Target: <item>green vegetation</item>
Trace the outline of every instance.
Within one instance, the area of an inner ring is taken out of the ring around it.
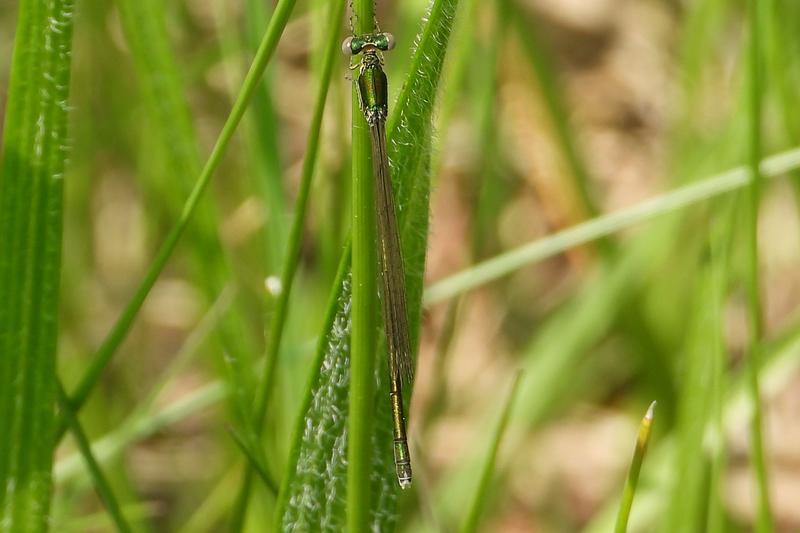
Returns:
[[[800,527],[800,514],[784,504],[797,477],[795,446],[784,441],[800,429],[784,407],[800,387],[800,215],[800,13],[800,4],[786,0],[580,3],[460,0],[161,1],[157,0],[19,0],[0,12],[0,418],[0,532],[77,531],[655,531],[767,532]],[[411,343],[417,365],[413,392],[403,388],[415,482],[401,492],[395,474],[386,350],[382,326],[370,139],[341,40],[377,29],[395,34],[398,46],[384,56],[390,96],[386,135],[404,262]],[[652,434],[650,407],[630,461],[638,419],[653,398],[659,403]]]

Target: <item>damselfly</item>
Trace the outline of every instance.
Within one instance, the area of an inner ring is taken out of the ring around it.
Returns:
[[[377,214],[382,285],[381,298],[387,344],[394,443],[393,449],[398,482],[403,489],[410,486],[412,477],[402,396],[402,386],[411,382],[412,373],[402,250],[394,204],[387,151],[385,126],[388,110],[387,79],[382,67],[383,60],[382,53],[394,48],[394,37],[388,33],[374,33],[365,35],[348,37],[343,44],[343,51],[350,56],[361,54],[361,61],[355,68],[359,68],[358,85],[361,108],[371,132],[372,155],[375,183],[375,202]]]

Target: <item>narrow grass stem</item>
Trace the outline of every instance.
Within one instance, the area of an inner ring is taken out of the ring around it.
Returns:
[[[231,394],[230,390],[223,381],[213,381],[195,390],[183,395],[179,399],[156,411],[141,415],[123,423],[112,433],[94,442],[92,447],[95,458],[102,463],[117,455],[128,446],[180,421],[191,415],[218,403]],[[53,476],[56,484],[65,483],[74,478],[81,472],[80,456],[73,454],[56,461],[53,470]]]
[[[729,283],[729,256],[731,245],[736,234],[735,218],[737,202],[732,198],[719,209],[711,228],[710,245],[711,260],[714,265],[712,270],[713,304],[714,308],[711,326],[714,336],[713,349],[711,355],[711,406],[709,416],[711,458],[709,468],[708,506],[706,524],[706,533],[722,533],[725,529],[725,509],[723,497],[727,456],[725,438],[724,411],[728,380],[727,367],[728,355],[723,341],[724,305]]]
[[[758,501],[757,532],[766,533],[774,530],[770,509],[767,466],[763,432],[762,407],[759,378],[760,354],[759,345],[763,336],[763,314],[760,292],[760,277],[758,243],[758,215],[762,177],[760,165],[762,145],[761,134],[762,108],[762,89],[760,81],[761,46],[760,39],[760,0],[749,0],[748,15],[750,37],[749,50],[749,171],[750,177],[747,189],[748,206],[747,215],[747,292],[750,341],[748,352],[747,368],[749,388],[754,407],[750,424],[751,460],[758,487]]]
[[[117,530],[122,533],[127,533],[132,531],[123,514],[117,499],[100,466],[94,456],[90,442],[78,420],[60,381],[57,381],[57,399],[62,415],[66,421],[89,471],[97,493],[103,501],[110,516]]]
[[[746,186],[750,181],[751,168],[739,167],[680,188],[613,213],[607,214],[519,247],[482,262],[430,285],[425,292],[424,304],[428,306],[466,292],[498,279],[523,267],[556,255],[570,249],[659,216],[679,210]],[[761,163],[761,172],[768,177],[774,177],[800,167],[800,147],[764,159]]]
[[[85,403],[103,371],[128,333],[145,300],[172,254],[180,238],[189,224],[207,186],[211,178],[223,159],[234,133],[244,114],[263,73],[274,52],[294,6],[297,0],[280,0],[274,12],[261,43],[227,119],[209,157],[184,205],[179,218],[170,231],[151,264],[144,278],[103,343],[94,356],[80,382],[70,397],[70,403],[77,412]],[[66,427],[63,419],[56,437],[56,443],[60,440]]]
[[[258,443],[247,443],[246,438],[231,430],[229,432],[233,440],[242,453],[246,458],[249,466],[256,473],[273,496],[277,496],[278,490],[278,484],[273,478],[269,471],[261,449],[258,447]]]
[[[371,143],[365,119],[360,110],[357,88],[354,83],[352,95],[352,292],[350,378],[347,455],[348,459],[346,521],[349,533],[360,533],[368,531],[370,508],[370,480],[372,468],[372,439],[374,410],[374,371],[377,322],[377,288],[375,211],[373,187],[373,168],[371,158]],[[354,34],[360,35],[374,32],[375,19],[373,0],[353,0],[351,7]]]
[[[330,11],[330,30],[327,37],[323,68],[321,75],[308,136],[300,184],[288,244],[288,249],[285,254],[281,278],[281,288],[270,327],[267,342],[266,358],[256,396],[254,419],[253,423],[257,434],[261,434],[266,416],[269,396],[273,386],[275,371],[288,312],[290,298],[294,280],[299,264],[303,233],[308,207],[308,201],[318,154],[322,123],[336,55],[339,49],[338,38],[340,34],[339,23],[343,18],[346,0],[332,0]],[[252,462],[248,462],[233,520],[233,531],[240,530],[246,513],[253,480]]]
[[[549,60],[550,55],[541,43],[537,33],[537,22],[526,16],[517,2],[505,0],[514,10],[510,18],[514,23],[524,51],[535,73],[539,91],[543,100],[558,144],[567,165],[574,189],[585,218],[595,218],[601,213],[592,194],[592,177],[578,147],[577,139],[570,122],[567,107],[562,97],[565,92],[555,70]],[[608,242],[600,246],[609,246]]]
[[[623,491],[617,518],[615,529],[615,533],[626,533],[628,522],[643,460],[649,443],[656,402],[654,401],[650,405],[640,424],[636,445]]]
[[[497,457],[513,408],[522,374],[520,369],[516,374],[493,435],[493,439],[487,452],[483,468],[464,522],[461,528],[461,533],[472,533],[476,531],[487,498],[487,494],[494,474]]]

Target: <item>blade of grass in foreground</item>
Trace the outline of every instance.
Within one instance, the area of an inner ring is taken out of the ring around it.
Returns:
[[[253,61],[234,104],[211,153],[182,209],[180,217],[169,233],[150,266],[144,278],[103,343],[94,356],[86,372],[71,397],[71,402],[77,411],[85,403],[103,371],[126,336],[144,302],[170,257],[192,217],[213,174],[219,166],[238,125],[254,92],[257,88],[262,74],[273,54],[294,6],[297,0],[280,0],[275,10]]]
[[[352,290],[350,357],[350,383],[347,432],[347,495],[346,522],[349,533],[364,533],[369,530],[371,503],[371,473],[373,461],[374,388],[376,332],[379,326],[377,311],[377,283],[376,222],[373,167],[370,134],[359,105],[358,84],[353,83],[352,99],[352,253],[351,262]],[[354,35],[366,35],[377,31],[373,0],[353,0],[351,5],[353,30]]]
[[[648,447],[656,402],[652,402],[648,409],[640,424],[636,445],[625,484],[615,527],[615,533],[625,533],[627,530],[628,521],[634,498],[642,464]]]
[[[52,443],[50,437],[55,431],[55,378],[61,260],[63,176],[67,154],[67,117],[71,64],[73,2],[69,0],[21,0],[19,10],[3,134],[2,163],[0,170],[0,330],[0,424],[3,428],[0,440],[0,531],[26,532],[44,531],[47,525],[51,491]]]
[[[295,277],[299,264],[302,241],[302,235],[308,209],[308,202],[318,156],[323,118],[335,60],[339,48],[340,22],[343,18],[346,2],[342,0],[333,0],[330,7],[329,20],[332,21],[326,41],[323,69],[316,95],[306,148],[301,177],[288,244],[288,249],[283,256],[284,260],[281,277],[281,288],[269,328],[267,343],[266,358],[257,390],[254,417],[250,424],[259,435],[262,430],[267,412],[269,397],[271,391],[289,309],[289,302]],[[247,511],[252,485],[252,461],[248,465],[232,518],[232,531],[239,531],[243,526]]]
[[[516,397],[522,372],[518,371],[515,377],[509,394],[494,432],[490,447],[487,454],[483,468],[464,522],[461,528],[461,533],[471,533],[477,530],[481,513],[487,498],[487,493],[494,473],[497,456],[511,413]]]
[[[295,528],[317,528],[323,531],[340,531],[344,528],[346,419],[349,378],[348,368],[350,313],[350,247],[347,246],[341,262],[329,309],[298,420],[276,515],[278,529]],[[396,104],[390,107],[388,134],[390,160],[402,235],[412,345],[416,347],[421,313],[420,305],[428,220],[429,162],[432,110],[457,0],[437,0],[432,3],[428,19],[418,39],[411,69]],[[392,453],[387,380],[383,379],[376,396],[377,408],[373,446],[378,452],[373,454],[375,461],[372,467],[372,507],[369,511],[372,530],[391,531],[395,520],[396,481]],[[392,54],[399,54],[404,47],[401,42]],[[380,366],[376,374],[381,377],[387,372]]]

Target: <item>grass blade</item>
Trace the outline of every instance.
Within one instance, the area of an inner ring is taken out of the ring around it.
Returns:
[[[231,436],[238,447],[247,459],[249,464],[272,494],[276,495],[278,490],[278,486],[269,472],[264,459],[257,442],[248,443],[243,436],[239,435],[236,431],[230,430]]]
[[[165,198],[171,216],[178,217],[183,200],[190,192],[193,178],[198,174],[201,163],[197,147],[198,143],[177,64],[167,33],[165,5],[157,0],[117,0],[126,37],[136,68],[136,74],[143,96],[147,119],[146,134],[153,147],[154,173],[143,180],[155,198]],[[213,302],[233,275],[226,259],[226,254],[217,232],[219,221],[214,204],[210,198],[201,198],[197,205],[187,236],[191,254],[191,269],[208,302]],[[235,367],[230,375],[236,390],[250,391],[241,368],[251,368],[254,348],[246,328],[245,311],[241,305],[243,300],[237,299],[228,313],[223,314],[214,335],[215,347],[219,353],[224,353],[228,364]]]
[[[650,468],[660,478],[655,486],[639,489],[637,499],[637,511],[631,518],[631,524],[637,531],[646,530],[667,515],[664,495],[664,487],[674,482],[674,477],[678,472],[667,463],[675,454],[675,441],[666,439],[649,452],[652,461]],[[766,390],[777,391],[786,386],[790,377],[800,366],[800,331],[795,324],[789,333],[763,346],[765,362],[762,375]],[[746,421],[752,408],[752,404],[748,390],[747,376],[744,375],[734,381],[725,396],[723,408],[727,429],[744,427],[742,421]],[[598,533],[610,531],[613,527],[618,506],[615,500],[596,516],[584,529],[585,533]],[[731,525],[723,524],[722,532],[731,530]],[[713,432],[716,420],[706,427]],[[697,527],[701,528],[702,524],[697,522]]]
[[[71,402],[77,411],[85,403],[103,371],[126,336],[145,300],[172,254],[182,234],[186,230],[212,176],[220,164],[236,129],[246,110],[249,102],[259,84],[261,76],[272,56],[295,4],[297,0],[280,0],[271,19],[257,52],[227,119],[209,157],[184,205],[179,218],[166,237],[143,279],[110,332],[94,356],[87,370],[71,396]]]
[[[681,187],[657,197],[591,220],[501,254],[430,285],[425,291],[425,306],[431,305],[458,295],[505,276],[523,267],[556,255],[569,249],[662,215],[683,209],[744,187],[749,183],[751,169],[744,167],[739,167],[695,183]],[[764,159],[761,163],[761,173],[767,177],[775,177],[800,167],[800,149],[792,149]]]
[[[599,215],[601,211],[597,206],[593,197],[591,176],[579,149],[567,111],[567,107],[561,96],[564,92],[555,70],[548,59],[548,54],[537,36],[536,21],[531,21],[513,0],[504,0],[515,8],[512,18],[523,48],[535,73],[541,95],[544,101],[555,136],[572,178],[572,185],[577,195],[581,210],[586,218],[593,218]]]
[[[47,526],[51,490],[52,442],[49,437],[55,432],[55,370],[61,263],[63,178],[67,153],[67,117],[71,64],[73,2],[69,0],[24,0],[19,3],[17,28],[3,134],[2,163],[0,170],[0,355],[0,419],[4,428],[0,446],[0,531],[44,531]]]
[[[126,423],[112,433],[96,441],[92,446],[93,454],[101,465],[117,455],[132,443],[146,438],[156,433],[160,430],[178,422],[191,415],[218,403],[230,395],[230,391],[224,382],[215,381],[201,387],[160,409],[134,418],[130,423]],[[66,483],[73,479],[81,473],[81,457],[77,453],[61,459],[56,463],[53,474],[57,484]]]
[[[763,313],[761,304],[760,275],[758,245],[758,216],[762,178],[760,164],[762,147],[761,130],[762,115],[761,58],[760,13],[764,3],[758,0],[750,0],[748,4],[749,38],[748,70],[749,86],[749,162],[750,178],[747,189],[747,225],[748,259],[746,279],[749,337],[750,345],[748,350],[747,365],[748,380],[754,408],[752,414],[750,432],[751,450],[751,459],[758,487],[758,508],[757,529],[758,533],[767,533],[774,530],[770,508],[767,470],[764,446],[762,408],[760,393],[759,372],[760,358],[759,347],[764,334]]]
[[[707,425],[713,421],[712,417],[716,392],[708,385],[713,381],[717,363],[714,356],[721,348],[721,330],[715,328],[720,325],[719,318],[722,294],[719,294],[716,270],[723,268],[721,261],[702,266],[697,288],[697,296],[692,306],[695,316],[682,355],[683,380],[679,396],[675,459],[672,469],[676,474],[672,487],[672,495],[662,532],[698,530],[701,523],[709,462],[705,438]]]
[[[347,446],[347,492],[346,525],[351,533],[368,532],[371,506],[371,473],[373,461],[372,430],[374,415],[374,387],[376,332],[379,326],[377,311],[377,274],[375,198],[370,134],[359,105],[358,85],[354,82],[352,94],[352,287],[350,362],[350,383]],[[354,35],[364,35],[377,31],[373,0],[353,0],[351,5]]]
[[[642,463],[648,447],[656,402],[654,400],[649,407],[640,424],[636,445],[625,484],[615,527],[615,533],[626,533],[628,522],[637,486]]]
[[[326,41],[324,62],[316,97],[309,132],[301,177],[288,244],[288,248],[285,252],[281,278],[281,288],[269,329],[267,344],[266,359],[258,386],[253,426],[259,432],[264,425],[270,393],[273,388],[274,377],[289,309],[289,302],[295,277],[299,264],[303,233],[308,209],[308,202],[319,150],[320,138],[325,107],[336,55],[339,50],[338,39],[340,32],[338,22],[342,20],[346,3],[342,0],[332,0],[330,18],[333,23]],[[242,527],[246,513],[251,490],[252,474],[248,471],[245,475],[237,506],[233,514],[233,530],[237,531]]]
[[[494,472],[498,451],[507,427],[516,397],[522,372],[518,371],[513,382],[507,399],[495,428],[489,450],[485,457],[484,465],[464,522],[461,528],[461,533],[472,533],[477,530],[481,513],[485,504],[489,488]]]
[[[724,324],[723,314],[729,279],[729,250],[735,236],[735,219],[737,202],[729,200],[725,209],[720,209],[713,222],[710,240],[710,250],[713,266],[712,279],[713,301],[714,309],[712,331],[717,332],[715,345],[712,354],[710,410],[709,417],[709,449],[711,456],[709,471],[709,483],[707,521],[706,532],[711,533],[722,533],[726,526],[725,519],[724,486],[727,456],[725,439],[724,412],[728,378],[727,371],[727,361],[728,355],[725,349],[722,335]]]
[[[107,511],[118,531],[124,533],[132,531],[122,513],[120,505],[98,463],[93,454],[90,443],[77,418],[70,404],[62,385],[57,383],[57,399],[63,416],[66,420],[71,432],[75,439],[81,454],[92,478],[96,491],[106,506]]]
[[[277,115],[271,92],[272,82],[271,69],[267,69],[263,78],[260,90],[254,93],[248,140],[253,147],[247,154],[253,153],[251,159],[257,175],[257,189],[267,211],[267,218],[264,225],[264,234],[267,270],[270,275],[278,271],[284,257],[288,230],[285,215],[288,209],[283,183],[283,171],[280,153]],[[257,50],[259,39],[265,30],[264,26],[269,19],[268,4],[259,0],[246,0],[245,4],[247,23],[244,39],[249,49]]]

